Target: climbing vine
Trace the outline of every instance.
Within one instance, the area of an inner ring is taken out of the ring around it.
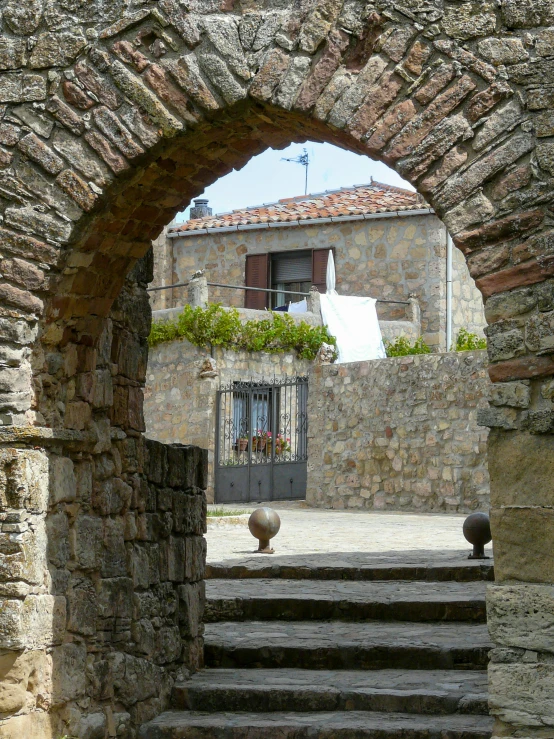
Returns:
[[[404,336],[400,336],[393,341],[385,341],[385,346],[387,357],[395,357],[412,355],[427,354],[431,353],[431,349],[424,341],[421,336],[412,343]]]
[[[471,351],[485,349],[487,348],[487,342],[486,338],[480,337],[476,334],[470,332],[463,328],[461,328],[457,337],[455,346],[452,347],[452,350],[460,352],[461,351]]]
[[[326,343],[336,348],[336,340],[324,326],[311,326],[303,321],[297,324],[289,314],[273,312],[259,320],[249,320],[243,323],[236,308],[225,309],[218,303],[211,304],[206,308],[186,306],[176,320],[164,322],[153,322],[149,338],[150,346],[180,338],[184,338],[193,344],[207,349],[216,346],[237,351],[280,353],[295,351],[299,358],[313,360],[322,344]]]

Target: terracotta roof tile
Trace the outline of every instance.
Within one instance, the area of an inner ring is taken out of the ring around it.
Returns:
[[[302,220],[400,211],[413,210],[429,207],[418,193],[373,181],[369,184],[309,195],[282,199],[277,202],[244,208],[203,218],[193,219],[170,229],[171,232],[190,232],[198,230],[224,228],[241,225],[265,223],[284,223]]]

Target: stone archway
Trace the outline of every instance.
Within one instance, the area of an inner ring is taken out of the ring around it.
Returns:
[[[92,738],[139,724],[163,708],[167,687],[181,662],[193,668],[200,663],[202,463],[197,453],[144,444],[142,402],[148,323],[145,263],[133,268],[166,223],[207,185],[264,149],[310,138],[330,142],[387,162],[422,192],[451,231],[486,301],[492,379],[498,383],[488,417],[497,584],[489,590],[489,624],[497,646],[489,676],[501,734],[512,726],[536,726],[541,709],[528,696],[553,691],[551,664],[537,665],[553,643],[523,621],[535,612],[538,624],[551,623],[554,520],[553,512],[554,238],[551,231],[554,136],[551,53],[554,7],[549,0],[393,2],[354,0],[205,0],[148,2],[124,10],[123,3],[8,2],[3,5],[3,37],[0,43],[0,147],[2,384],[2,632],[4,636],[1,736],[44,735],[67,728]],[[187,471],[183,477],[162,474],[165,454]],[[188,491],[187,511],[176,514],[171,491]],[[169,597],[175,610],[160,611]]]

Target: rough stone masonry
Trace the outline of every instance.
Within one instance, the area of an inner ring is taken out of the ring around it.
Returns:
[[[143,440],[142,406],[148,314],[143,277],[123,288],[127,274],[172,217],[207,185],[266,148],[310,139],[330,142],[387,162],[421,191],[450,230],[486,302],[491,379],[496,383],[492,406],[481,418],[492,428],[488,443],[497,583],[489,588],[489,625],[496,644],[490,669],[492,710],[497,719],[495,736],[540,737],[553,726],[554,418],[554,235],[551,212],[554,177],[554,0],[306,0],[112,0],[81,3],[58,0],[4,0],[1,9],[0,69],[1,363],[2,523],[0,633],[2,637],[2,737],[79,733],[79,737],[133,736],[138,725],[164,707],[166,690],[138,689],[148,674],[157,685],[169,685],[176,665],[197,666],[200,648],[195,626],[179,626],[184,652],[179,659],[162,586],[179,593],[179,609],[199,613],[202,547],[197,518],[179,532],[176,497],[201,498],[201,477],[176,479],[186,453],[168,454],[163,481],[151,480],[150,449]],[[78,614],[90,602],[92,617]],[[112,585],[119,599],[106,595]],[[117,578],[132,582],[117,588]]]

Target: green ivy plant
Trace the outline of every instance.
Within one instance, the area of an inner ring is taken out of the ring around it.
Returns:
[[[419,337],[416,341],[412,343],[404,336],[400,336],[393,341],[385,341],[385,346],[387,357],[395,357],[412,355],[429,354],[431,353],[431,349],[424,341],[422,337]]]
[[[237,308],[224,309],[220,303],[211,304],[206,308],[186,306],[176,320],[164,322],[153,322],[149,338],[149,345],[153,346],[180,338],[184,338],[194,345],[207,349],[218,346],[236,351],[279,353],[295,351],[299,358],[313,360],[323,343],[329,344],[336,348],[336,340],[324,326],[313,327],[303,321],[296,323],[292,317],[286,313],[272,312],[270,317],[242,322]]]
[[[459,332],[456,340],[456,344],[451,349],[458,352],[465,351],[470,351],[486,349],[487,347],[487,341],[485,337],[480,337],[476,334],[470,332],[463,328]]]

